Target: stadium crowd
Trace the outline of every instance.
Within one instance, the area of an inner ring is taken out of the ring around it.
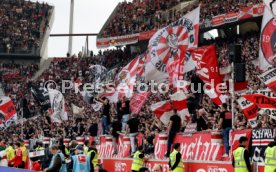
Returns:
[[[169,12],[171,8],[180,3],[185,2],[185,0],[173,0],[169,1],[161,0],[145,0],[141,1],[125,2],[120,3],[116,12],[112,18],[103,31],[101,37],[109,37],[120,36],[150,31],[165,27],[174,21],[180,18],[188,11],[190,11],[196,7],[197,7],[200,2],[201,6],[201,10],[200,19],[203,21],[207,19],[211,19],[212,17],[230,12],[236,12],[240,10],[238,9],[256,4],[262,3],[262,0],[255,0],[251,1],[247,0],[243,1],[235,0],[226,1],[222,3],[217,0],[200,0],[189,4],[184,10],[178,11],[174,8],[172,12]]]
[[[24,53],[32,51],[33,48],[38,48],[40,45],[40,40],[46,30],[48,26],[49,18],[51,7],[46,3],[41,4],[37,2],[36,3],[29,1],[18,1],[2,0],[0,6],[0,53]]]
[[[170,118],[172,128],[165,125],[149,110],[151,105],[163,100],[168,100],[173,91],[172,89],[166,93],[151,94],[138,115],[131,112],[129,99],[121,97],[117,103],[112,103],[106,98],[95,95],[87,96],[83,90],[82,85],[78,86],[80,92],[77,93],[73,90],[67,90],[64,95],[65,101],[66,111],[68,115],[68,120],[61,123],[52,123],[49,111],[43,111],[30,92],[30,83],[39,87],[44,86],[45,81],[52,80],[59,85],[55,88],[59,89],[62,84],[62,80],[70,80],[77,85],[81,83],[92,83],[95,79],[95,75],[91,69],[91,65],[101,65],[105,67],[109,70],[117,66],[115,74],[138,54],[132,54],[126,49],[116,49],[110,50],[100,51],[96,56],[92,52],[90,57],[73,56],[65,58],[55,58],[49,66],[36,81],[30,79],[39,69],[38,65],[34,64],[27,65],[19,64],[1,64],[0,72],[1,76],[0,80],[5,93],[17,104],[17,109],[19,112],[23,103],[27,108],[23,112],[25,119],[19,117],[19,121],[10,127],[0,131],[0,150],[2,145],[15,145],[15,148],[23,145],[23,139],[30,140],[43,140],[44,137],[54,138],[58,141],[59,147],[63,146],[62,140],[66,138],[74,140],[79,136],[91,136],[97,141],[102,134],[111,135],[115,141],[118,140],[119,135],[124,134],[131,136],[131,150],[133,155],[136,149],[135,138],[138,134],[143,135],[143,145],[145,150],[145,154],[151,155],[154,151],[155,137],[157,133],[162,133],[166,132],[170,135],[168,139],[172,140],[175,133],[184,131],[187,125],[193,123],[197,123],[197,131],[220,130],[224,129],[223,136],[228,135],[231,128],[239,130],[248,128],[252,128],[244,116],[236,101],[234,109],[235,114],[234,121],[234,127],[231,126],[232,121],[225,118],[225,112],[231,109],[231,97],[229,92],[224,93],[225,101],[222,107],[215,106],[207,95],[187,93],[187,101],[190,117],[180,123],[179,118]],[[116,15],[112,20],[113,22],[106,28],[104,36],[108,36],[112,33],[116,36],[156,29],[166,25],[176,18],[161,20],[160,10],[164,11],[181,2],[180,0],[170,1],[161,0],[157,1],[135,1],[132,3],[124,2],[120,4],[119,8],[120,14]],[[257,76],[261,71],[255,68],[253,61],[257,58],[258,54],[259,36],[257,32],[236,37],[210,40],[205,40],[204,43],[209,45],[215,43],[217,47],[217,51],[220,67],[225,68],[230,65],[228,51],[229,45],[234,42],[243,44],[242,57],[246,64],[247,80],[248,82],[247,89],[252,90],[256,90],[263,87]],[[234,0],[222,3],[218,3],[214,0],[203,0],[199,2],[205,7],[201,15],[205,18],[234,10],[238,8],[260,2],[258,1],[246,1],[243,3]],[[36,22],[41,21],[48,16],[50,7],[46,4],[42,5],[25,2],[22,8],[34,19],[34,23],[29,23],[36,29],[40,27],[34,27]],[[40,31],[33,29],[26,29],[29,31],[33,31],[23,38],[19,37],[15,38],[7,33],[2,35],[4,39],[4,47],[14,47],[18,46],[10,40],[25,40],[28,42],[33,37],[35,41],[39,41]],[[261,112],[264,114],[258,114],[258,128],[266,128],[275,127],[276,123],[266,112]],[[92,105],[95,101],[100,101],[103,105],[100,111],[94,109]],[[193,72],[186,77],[193,81],[198,81]],[[16,73],[18,77],[4,77],[6,73]],[[143,16],[151,16],[146,23],[142,20]],[[11,15],[19,17],[14,20],[24,19],[24,15]],[[4,17],[0,16],[0,20],[9,19],[9,17]],[[229,145],[225,152],[227,157],[229,149]],[[22,34],[26,32],[19,30],[17,31]],[[10,52],[14,52],[14,48],[10,48]],[[207,7],[206,4],[214,4]],[[24,41],[19,45],[25,45]],[[18,11],[15,5],[15,12]],[[115,148],[114,154],[117,153]]]

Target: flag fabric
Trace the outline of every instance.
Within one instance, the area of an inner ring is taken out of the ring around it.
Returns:
[[[159,102],[155,104],[151,105],[150,110],[151,108],[151,111],[155,114],[157,118],[161,120],[161,122],[165,124],[165,125],[169,125],[168,124],[170,120],[170,118],[173,114],[173,107],[169,101],[163,101]]]
[[[251,102],[255,104],[260,108],[270,109],[271,108],[276,108],[276,97],[270,97],[260,93],[256,93],[254,94],[246,94],[242,95],[244,98]]]
[[[5,96],[0,96],[0,129],[6,128],[10,126],[13,121],[14,123],[17,119],[17,115],[16,108],[13,102],[9,97]]]
[[[107,70],[104,66],[100,65],[91,65],[89,68],[91,72],[92,75],[94,76],[95,82],[100,82],[101,76],[106,70],[107,72]]]
[[[32,86],[31,88],[31,92],[35,100],[39,103],[42,108],[42,110],[47,111],[50,107],[51,109],[51,104],[49,96],[49,94],[48,90],[44,87],[39,87],[39,88],[35,86]]]
[[[81,108],[75,105],[76,104],[71,104],[72,109],[73,113],[73,115],[79,115],[84,111],[84,107]]]
[[[119,95],[118,91],[115,90],[115,91],[108,93],[104,93],[99,97],[101,98],[105,97],[112,103],[117,103],[119,99]]]
[[[98,101],[95,101],[92,105],[93,110],[96,112],[100,111],[101,107],[102,108],[103,105],[104,104]]]
[[[141,109],[144,105],[147,99],[150,94],[149,92],[144,92],[142,93],[138,93],[133,96],[130,102],[130,108],[132,113],[138,113],[142,110]]]
[[[178,113],[180,116],[182,120],[182,121],[187,120],[189,121],[190,120],[190,116],[187,105],[187,98],[184,92],[183,91],[179,91],[170,96],[172,103],[173,108],[177,109]]]
[[[270,12],[271,10],[271,12],[275,17],[276,15],[276,1],[274,0],[263,0],[263,1],[266,5],[269,10]]]
[[[68,118],[67,114],[65,110],[65,101],[63,96],[61,92],[57,90],[53,89],[49,89],[49,96],[51,104],[51,108],[53,113],[51,114],[51,118],[53,122],[57,122],[60,123],[65,120],[68,120]]]
[[[272,91],[276,94],[276,68],[275,68],[268,70],[260,75],[258,76],[261,81]]]
[[[257,126],[257,117],[258,109],[259,109],[257,105],[247,100],[243,97],[240,97],[237,101],[239,105],[242,110],[242,111],[245,116],[245,117],[253,128]]]
[[[219,73],[219,69],[217,60],[216,51],[216,47],[213,45],[209,45],[211,46],[206,46],[188,50],[191,52],[193,60],[196,62],[196,73],[199,78],[206,84],[204,85],[208,84],[205,90],[204,91],[212,100],[216,105],[221,105],[222,103],[221,98],[221,94],[220,90],[217,89],[219,84],[221,83],[221,78]]]
[[[166,70],[166,66],[170,63],[174,61],[179,59],[180,57],[184,57],[188,48],[197,47],[198,43],[199,21],[200,7],[199,7],[184,16],[180,19],[163,28],[156,32],[150,40],[148,47],[150,56],[147,61],[145,65],[145,80],[148,81],[153,80],[161,82],[168,79],[169,76]]]
[[[273,16],[271,12],[268,8],[269,7],[265,7],[264,13],[263,16],[261,32],[260,40],[259,59],[258,57],[259,68],[264,71],[268,69],[269,67],[274,66],[276,65],[276,24],[275,20],[276,20]],[[274,3],[275,5],[273,6],[276,6],[275,1]]]

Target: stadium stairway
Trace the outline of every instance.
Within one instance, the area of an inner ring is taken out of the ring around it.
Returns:
[[[35,72],[37,73],[33,76],[32,80],[37,80],[35,79],[39,78],[40,75],[47,69],[48,69],[53,59],[54,58],[49,58],[45,60],[40,64],[40,68],[38,72]]]

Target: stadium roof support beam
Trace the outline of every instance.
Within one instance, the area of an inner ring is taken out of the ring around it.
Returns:
[[[73,33],[74,23],[74,0],[71,0],[70,9],[70,16],[69,23],[70,21],[69,26],[69,34],[72,34]],[[68,51],[68,52],[71,56],[72,53],[72,51],[73,37],[71,36],[69,36]]]

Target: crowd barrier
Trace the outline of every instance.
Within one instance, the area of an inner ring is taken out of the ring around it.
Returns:
[[[222,158],[224,151],[223,139],[221,133],[217,131],[213,131],[199,132],[188,135],[183,135],[183,133],[178,133],[174,139],[174,143],[180,143],[181,147],[180,151],[182,155],[182,158],[185,162],[185,172],[194,172],[199,165],[203,170],[197,172],[209,171],[207,172],[218,171],[226,172],[232,170],[231,165],[231,157],[232,153],[239,145],[239,138],[243,136],[247,137],[250,143],[247,147],[252,154],[251,159],[255,166],[256,171],[263,172],[264,156],[264,152],[268,144],[274,140],[276,129],[272,128],[264,129],[252,129],[231,131],[229,143],[231,146],[230,158]],[[115,169],[128,169],[131,163],[131,159],[127,159],[130,157],[131,149],[130,137],[122,134],[119,137],[117,144],[117,154],[114,154],[114,145],[112,136],[106,135],[99,136],[99,141],[92,137],[87,136],[83,137],[77,137],[77,142],[83,145],[85,140],[95,141],[99,142],[97,149],[100,156],[103,161],[103,164],[112,164],[111,166]],[[156,134],[154,154],[149,157],[157,161],[150,161],[145,165],[151,168],[155,163],[159,163],[163,164],[165,169],[168,162],[162,161],[167,150],[167,139],[168,137],[166,133]],[[142,145],[144,136],[140,134],[136,136],[137,145]],[[43,141],[49,143],[50,145],[56,142],[56,139],[48,138],[44,138]],[[70,139],[64,139],[64,144],[69,144]],[[24,140],[26,145],[33,141]],[[221,166],[219,162],[228,165]],[[200,164],[205,161],[204,165]]]

